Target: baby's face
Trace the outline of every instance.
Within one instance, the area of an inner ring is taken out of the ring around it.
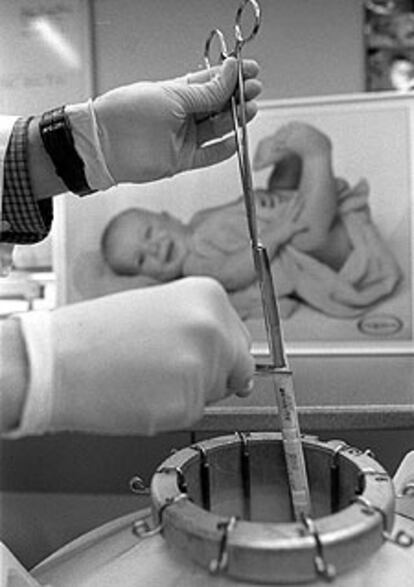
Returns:
[[[150,211],[139,209],[132,209],[118,219],[109,236],[107,244],[106,257],[109,264],[116,273],[127,275],[144,275],[162,281],[168,281],[181,276],[183,262],[188,252],[185,226],[180,221],[165,213],[154,213]]]

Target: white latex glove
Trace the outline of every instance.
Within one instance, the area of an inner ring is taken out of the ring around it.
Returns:
[[[254,363],[249,351],[250,337],[229,301],[225,292],[216,281],[205,277],[183,279],[165,285],[126,292],[60,308],[50,312],[32,312],[20,317],[29,359],[30,384],[22,422],[17,435],[50,431],[72,430],[108,434],[148,434],[187,427],[202,417],[204,405],[221,399],[235,391],[245,395],[253,375]]]
[[[229,101],[236,87],[237,75],[237,61],[230,57],[222,65],[168,81],[136,83],[111,90],[91,102],[65,107],[70,119],[77,150],[86,164],[86,175],[91,188],[104,189],[110,186],[108,179],[112,175],[113,183],[128,182],[139,183],[151,181],[170,176],[185,170],[202,167],[222,161],[235,153],[235,136],[228,136],[232,129]],[[251,120],[257,112],[257,104],[253,101],[261,91],[261,84],[256,78],[259,70],[256,61],[243,60],[243,69],[247,120]],[[96,178],[96,161],[87,162],[93,159],[103,159],[110,175],[104,170],[101,183]],[[89,144],[94,135],[98,137],[98,147]],[[93,169],[88,176],[88,167]]]

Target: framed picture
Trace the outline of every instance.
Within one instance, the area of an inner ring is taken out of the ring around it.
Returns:
[[[363,94],[262,102],[257,117],[249,126],[250,154],[255,163],[253,175],[259,228],[270,258],[287,350],[290,354],[405,354],[413,352],[413,152],[414,104],[409,95],[367,93]],[[178,271],[169,278],[205,271],[225,282],[231,300],[252,333],[256,354],[267,354],[267,344],[257,280],[249,274],[250,256],[240,265],[243,246],[251,255],[237,163],[235,157],[219,165],[150,184],[117,186],[105,193],[80,199],[69,196],[61,197],[59,204],[61,251],[57,263],[60,303],[68,303],[130,288],[159,284],[154,274],[148,275],[140,257],[138,270],[119,257],[124,249],[109,249],[117,243],[115,227],[121,228],[124,245],[131,213],[134,235],[143,230],[140,215],[151,224],[156,218],[183,227],[190,245]],[[166,264],[178,259],[179,245],[168,232],[166,223],[161,224],[165,237],[158,258]],[[306,151],[301,157],[293,157],[283,172],[284,158],[275,163],[280,141]],[[316,227],[323,239],[313,246],[306,240]],[[141,245],[135,236],[131,243],[135,261],[141,254]],[[324,154],[320,157],[313,156],[321,147]]]
[[[365,27],[364,34],[366,50],[365,54],[366,72],[366,90],[371,91],[398,91],[405,92],[414,90],[414,0],[366,0],[365,5]]]

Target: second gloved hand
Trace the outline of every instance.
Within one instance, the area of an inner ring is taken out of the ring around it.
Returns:
[[[42,339],[51,341],[48,361],[44,350],[36,359],[37,344],[30,344],[32,321],[36,319],[36,312],[21,320],[29,356],[30,372],[41,371],[42,382],[41,395],[46,396],[44,371],[49,364],[53,372],[50,381],[49,408],[49,422],[44,422],[39,426],[50,431],[70,430],[109,434],[149,434],[188,427],[202,416],[204,405],[219,400],[232,393],[242,392],[253,375],[254,365],[249,351],[250,337],[228,301],[227,295],[218,283],[208,278],[187,278],[166,285],[130,291],[60,308],[50,313],[47,325],[44,314],[35,329],[48,328]],[[31,390],[29,385],[28,400],[34,402],[37,398],[30,398]]]

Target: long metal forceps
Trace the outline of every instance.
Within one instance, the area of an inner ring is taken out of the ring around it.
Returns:
[[[220,29],[212,29],[205,44],[204,59],[207,68],[211,67],[210,58],[211,46],[214,39],[218,39],[220,51],[220,62],[230,56],[236,57],[238,69],[238,81],[236,90],[239,101],[239,113],[237,107],[235,94],[231,99],[231,108],[236,144],[236,148],[250,239],[255,267],[259,283],[267,337],[271,358],[271,364],[257,366],[257,372],[272,376],[280,420],[293,514],[298,521],[311,515],[310,494],[298,420],[292,374],[288,364],[285,352],[279,310],[267,251],[260,241],[258,233],[255,201],[249,153],[241,52],[244,45],[255,37],[260,27],[261,17],[260,6],[256,0],[242,0],[236,14],[234,29],[235,35],[235,45],[233,51],[228,52],[224,35]],[[254,18],[251,32],[245,36],[242,29],[243,14],[248,5],[253,10]]]

